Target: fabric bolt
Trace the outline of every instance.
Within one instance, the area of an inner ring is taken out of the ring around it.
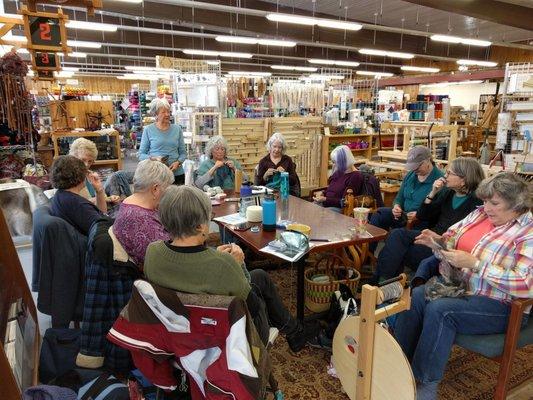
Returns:
[[[463,270],[464,279],[468,282],[469,293],[473,295],[485,296],[509,303],[514,298],[533,298],[533,215],[530,211],[503,225],[498,226],[480,238],[472,250],[472,254],[479,260],[478,265],[479,270],[475,271],[471,269]],[[470,228],[488,218],[482,206],[454,225],[443,235],[447,248],[456,248],[457,242]]]
[[[347,173],[334,173],[328,180],[328,186],[324,193],[326,201],[322,203],[324,207],[343,207],[342,201],[348,189],[352,189],[354,195],[360,195],[362,191],[363,181],[363,175],[358,171],[354,171]]]
[[[166,163],[168,166],[177,161],[183,162],[187,157],[187,152],[181,127],[172,123],[167,131],[162,131],[153,123],[144,128],[139,149],[139,159],[142,160],[152,157],[164,157],[168,156]],[[184,171],[181,165],[174,172],[174,176],[184,175]]]
[[[271,371],[271,366],[268,354],[261,342],[252,323],[243,300],[232,296],[200,295],[182,293],[143,281],[137,280],[135,284],[131,299],[113,326],[108,335],[110,341],[131,351],[136,366],[152,383],[166,390],[174,390],[179,384],[173,373],[173,363],[177,362],[189,377],[192,399],[219,399],[224,392],[224,397],[246,400],[253,400],[263,398],[267,381]]]
[[[269,154],[268,154],[260,160],[257,167],[257,184],[260,185],[265,186],[273,182],[274,176],[269,177],[266,181],[263,176],[269,168],[278,169],[276,168],[282,167],[285,171],[289,173],[289,190],[291,195],[299,197],[300,195],[300,182],[296,170],[296,165],[290,156],[283,155],[278,163],[274,163],[271,159]],[[279,184],[272,187],[275,189],[279,189]]]
[[[170,237],[161,224],[157,210],[148,209],[134,204],[122,203],[116,216],[113,226],[113,231],[117,238],[128,254],[139,267],[143,266],[147,247],[149,244],[158,240],[168,241]]]
[[[107,231],[111,225],[110,221],[103,221],[95,223],[89,235],[89,243],[86,264],[86,292],[83,316],[80,354],[96,357],[105,357],[104,365],[112,371],[127,371],[131,366],[131,359],[128,351],[113,344],[106,340],[106,335],[124,307],[130,299],[134,280],[140,276],[137,267],[131,262],[119,262],[113,260],[113,243]]]
[[[394,335],[411,364],[415,379],[424,384],[441,381],[455,338],[456,334],[493,334],[502,333],[506,330],[510,313],[510,305],[484,296],[468,296],[457,298],[442,298],[428,302],[425,298],[425,285],[414,288],[412,292],[410,309],[399,314],[396,321]],[[524,315],[523,324],[527,323],[528,315]]]
[[[218,186],[226,190],[234,189],[235,183],[235,174],[233,170],[226,165],[222,166],[215,171],[213,175],[210,175],[208,171],[215,165],[215,161],[212,159],[207,159],[201,163],[196,173],[195,185],[201,189],[206,185],[213,187]],[[232,158],[228,158],[227,160],[232,161],[236,169],[242,170],[241,164],[236,160]]]
[[[51,316],[53,328],[67,328],[71,320],[80,321],[83,312],[85,259],[87,247],[87,238],[66,221],[51,214],[51,205],[45,205],[36,209],[33,214],[32,253],[32,292],[38,292],[37,303],[37,309],[43,313]]]
[[[58,190],[52,198],[51,201],[51,213],[52,215],[63,219],[75,228],[82,234],[87,236],[92,224],[103,216],[99,209],[93,203],[79,195],[66,190]]]

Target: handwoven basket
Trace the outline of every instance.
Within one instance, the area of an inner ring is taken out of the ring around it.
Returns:
[[[335,291],[339,289],[339,284],[344,283],[351,289],[352,293],[356,293],[358,284],[360,279],[360,273],[353,268],[354,276],[349,279],[337,280],[335,277],[337,276],[336,271],[340,269],[347,270],[347,267],[343,265],[343,259],[335,254],[327,253],[317,260],[314,266],[306,269],[304,274],[305,284],[305,306],[310,310],[317,313],[328,310],[330,305],[331,296]],[[331,281],[327,283],[315,282],[311,279],[316,275],[328,275]],[[348,275],[346,270],[346,276]]]

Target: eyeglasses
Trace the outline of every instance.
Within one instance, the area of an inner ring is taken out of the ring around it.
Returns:
[[[449,170],[446,170],[445,176],[451,175],[459,177],[461,177],[461,176],[454,172],[448,169]]]

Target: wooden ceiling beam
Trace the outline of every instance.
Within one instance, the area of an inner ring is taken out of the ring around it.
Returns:
[[[432,8],[472,17],[512,27],[533,31],[533,8],[526,7],[494,0],[448,0],[444,1],[440,0],[405,0],[407,2]]]

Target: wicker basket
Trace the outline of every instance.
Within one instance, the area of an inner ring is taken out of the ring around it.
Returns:
[[[317,260],[314,266],[306,269],[304,274],[305,282],[305,306],[310,310],[317,313],[328,310],[330,305],[331,296],[335,291],[339,289],[339,284],[344,283],[351,289],[352,293],[356,293],[358,284],[360,279],[360,273],[353,268],[354,276],[349,279],[337,280],[335,272],[340,269],[347,270],[347,267],[343,265],[342,258],[334,254],[327,253]],[[326,283],[312,281],[312,277],[317,275],[329,275],[330,281]]]

